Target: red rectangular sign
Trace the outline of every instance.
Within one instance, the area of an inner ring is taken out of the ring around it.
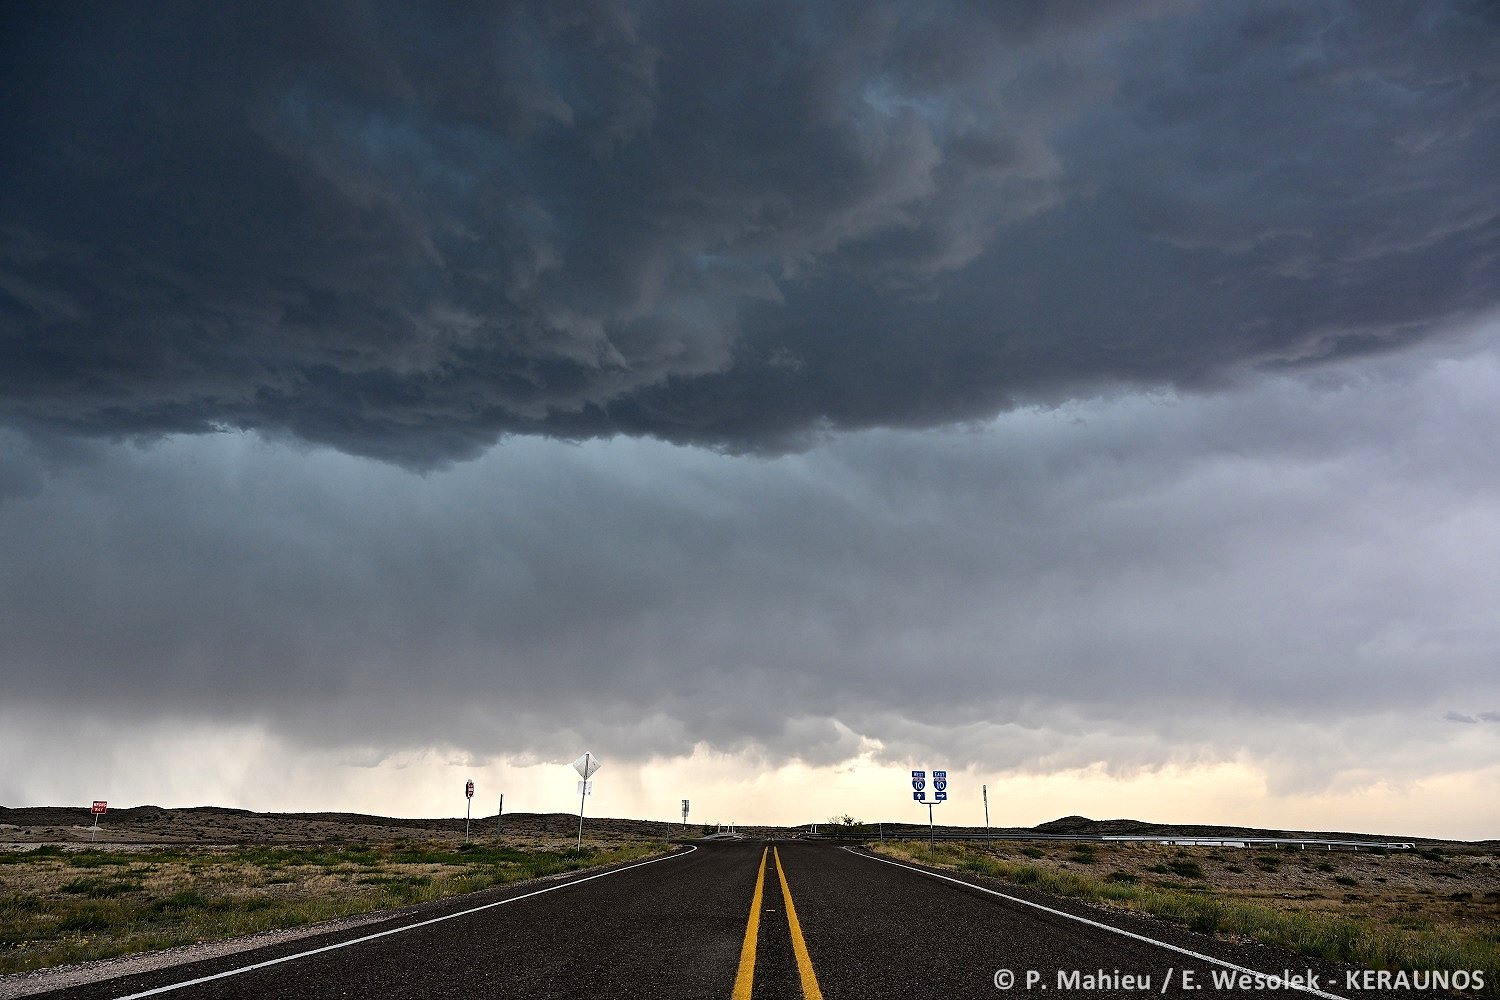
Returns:
[[[105,814],[107,807],[107,802],[104,800],[93,800],[91,811],[94,814]]]

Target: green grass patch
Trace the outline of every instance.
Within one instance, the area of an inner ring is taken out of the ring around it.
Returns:
[[[151,911],[158,914],[184,913],[188,911],[206,908],[209,900],[200,892],[190,889],[176,892],[164,897],[151,900],[148,906]]]
[[[122,867],[131,865],[132,861],[127,857],[115,854],[108,854],[99,850],[91,849],[66,855],[65,860],[69,866],[79,868]]]
[[[88,896],[92,898],[108,898],[141,891],[144,887],[141,883],[97,877],[75,878],[61,886],[61,892]]]

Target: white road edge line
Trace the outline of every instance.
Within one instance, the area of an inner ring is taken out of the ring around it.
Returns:
[[[221,972],[120,997],[115,1000],[136,1000],[256,970],[347,947],[442,922],[573,886],[647,865],[686,856],[696,851],[698,847],[689,844],[689,851],[671,854],[577,879],[568,882],[438,917],[289,955]]]
[[[967,887],[1019,904],[1037,909],[1132,939],[1150,944],[1219,966],[1258,977],[1270,988],[1285,987],[1332,1000],[1346,1000],[1346,998],[1283,979],[1279,976],[1262,972],[1201,953],[1060,910],[959,879],[845,847],[846,851],[859,857],[878,861],[931,877]]]

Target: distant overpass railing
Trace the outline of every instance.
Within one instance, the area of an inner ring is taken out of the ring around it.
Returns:
[[[1416,849],[1416,842],[1320,838],[1163,835],[1106,835],[991,832],[968,830],[931,830],[926,826],[902,824],[850,831],[831,825],[809,824],[799,829],[798,836],[804,838],[868,841],[881,839],[961,841],[1035,841],[1113,843],[1148,843],[1172,846],[1204,846],[1244,848],[1407,851]]]

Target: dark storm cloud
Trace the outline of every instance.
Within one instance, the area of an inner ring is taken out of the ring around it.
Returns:
[[[515,5],[464,18],[407,4],[353,3],[234,7],[5,4],[0,67],[0,411],[15,428],[88,436],[250,427],[417,465],[475,454],[506,432],[583,436],[628,432],[737,448],[780,448],[819,428],[935,424],[1112,382],[1203,384],[1251,367],[1302,364],[1413,342],[1445,321],[1498,303],[1500,36],[1491,4],[1009,5]]]

